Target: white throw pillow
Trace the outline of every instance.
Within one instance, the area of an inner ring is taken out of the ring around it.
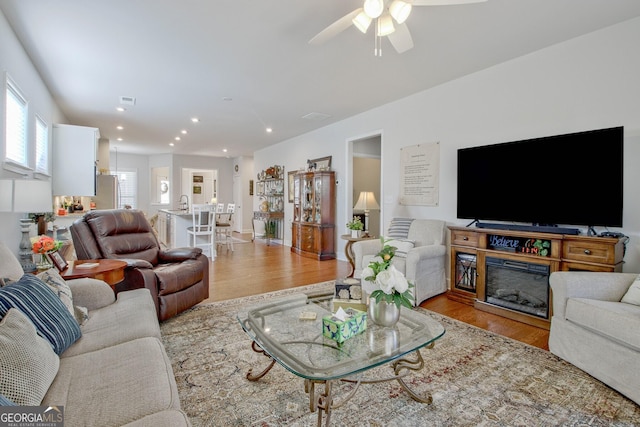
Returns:
[[[39,406],[59,370],[59,357],[55,353],[48,341],[38,335],[33,324],[20,310],[12,308],[8,310],[6,314],[0,323],[0,382],[0,393],[18,405],[29,406]]]
[[[414,248],[415,242],[411,240],[405,239],[393,239],[386,242],[385,244],[391,246],[396,247],[395,256],[402,258],[406,258],[408,251]]]
[[[621,302],[637,305],[640,305],[640,275],[639,275],[622,298]]]

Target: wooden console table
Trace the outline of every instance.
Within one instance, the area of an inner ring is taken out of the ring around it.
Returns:
[[[555,271],[569,271],[573,270],[588,271],[622,272],[624,249],[624,239],[531,232],[450,226],[451,238],[450,287],[446,295],[451,299],[472,305],[476,308],[549,330],[551,317],[552,297],[549,289],[548,294],[548,315],[543,318],[487,303],[487,258],[516,263],[526,263],[535,267],[548,268],[549,274]]]

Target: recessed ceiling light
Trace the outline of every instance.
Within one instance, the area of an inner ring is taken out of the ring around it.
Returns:
[[[172,141],[170,144],[169,142],[169,146],[173,147],[175,145]]]
[[[118,131],[119,130],[123,130],[124,129],[123,126],[117,126]]]
[[[273,130],[272,128],[268,127],[267,126],[266,131],[267,133],[271,133]]]
[[[198,123],[200,121],[199,118],[195,117],[191,118],[191,121],[194,123]]]
[[[226,153],[228,151],[225,147],[222,151]]]
[[[123,112],[127,110],[123,107],[116,107],[116,110],[119,112]]]
[[[180,141],[182,139],[178,136],[177,135],[174,139],[177,141]]]
[[[117,141],[123,141],[123,138],[117,138]]]
[[[187,134],[188,133],[187,130],[183,130],[185,129],[181,130],[182,135],[183,134]]]

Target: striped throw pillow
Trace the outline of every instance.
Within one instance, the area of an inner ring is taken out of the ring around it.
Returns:
[[[50,343],[55,353],[59,355],[81,337],[81,331],[78,323],[53,291],[36,276],[26,273],[19,281],[0,289],[0,318],[4,317],[10,308],[16,308],[26,315],[36,328],[37,332]]]
[[[390,224],[387,235],[388,237],[404,239],[408,237],[409,228],[414,219],[412,218],[393,218]]]

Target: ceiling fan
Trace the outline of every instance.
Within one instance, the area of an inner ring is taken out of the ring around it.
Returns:
[[[411,49],[414,45],[410,32],[405,22],[409,16],[413,6],[437,6],[467,4],[484,2],[488,0],[364,0],[363,7],[350,12],[327,27],[311,39],[308,43],[316,45],[321,44],[345,30],[352,24],[365,34],[373,21],[374,25],[375,39],[374,56],[382,56],[381,43],[381,38],[387,36],[392,45],[399,54]]]

